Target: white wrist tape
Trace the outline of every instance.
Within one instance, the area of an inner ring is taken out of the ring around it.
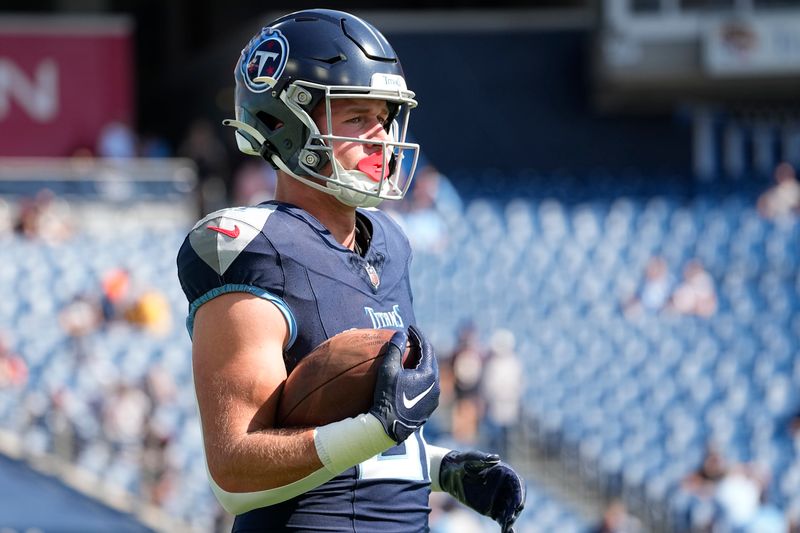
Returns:
[[[380,421],[373,415],[368,413],[315,428],[314,440],[317,453],[321,461],[327,470],[336,475],[396,445],[394,441],[387,435]]]
[[[452,450],[445,448],[432,445],[426,443],[425,448],[427,453],[429,470],[431,483],[431,491],[438,492],[443,492],[439,482],[440,467],[443,457]]]

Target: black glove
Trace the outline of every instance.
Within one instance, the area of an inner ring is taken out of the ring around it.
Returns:
[[[490,517],[499,523],[503,533],[513,533],[513,525],[524,507],[526,493],[524,481],[510,466],[502,462],[497,454],[488,454],[478,451],[469,451],[465,452],[451,451],[441,461],[439,480],[441,488],[459,501],[481,514]]]
[[[403,442],[410,435],[425,423],[437,406],[440,391],[438,367],[432,346],[415,327],[411,326],[408,330],[408,337],[405,332],[399,331],[392,337],[378,372],[375,389],[373,405],[369,412],[380,420],[388,436],[397,443]],[[405,369],[402,364],[402,358],[409,336],[412,343],[419,348],[420,355],[418,365],[413,369]]]

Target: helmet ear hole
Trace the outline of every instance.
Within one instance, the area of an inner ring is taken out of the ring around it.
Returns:
[[[271,131],[269,132],[274,132],[283,127],[283,122],[278,119],[278,118],[263,111],[259,111],[257,114],[257,118]]]
[[[257,120],[261,122],[267,128],[270,133],[265,141],[261,146],[259,152],[261,156],[275,168],[275,164],[272,160],[272,155],[280,155],[280,153],[276,146],[271,141],[272,135],[283,127],[284,123],[274,116],[264,111],[259,111],[256,115]]]

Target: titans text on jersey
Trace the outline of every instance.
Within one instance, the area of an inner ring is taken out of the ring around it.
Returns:
[[[379,210],[359,208],[357,225],[367,236],[363,256],[339,244],[316,219],[305,211],[289,204],[267,202],[254,207],[224,209],[209,215],[196,224],[183,243],[178,256],[178,271],[181,284],[189,302],[188,330],[192,335],[195,311],[204,303],[227,292],[247,292],[271,301],[281,310],[287,321],[290,338],[284,353],[287,372],[291,371],[300,359],[323,341],[349,328],[379,328],[402,329],[415,323],[408,272],[411,252],[407,239],[394,221]],[[430,482],[423,436],[418,432],[401,444],[354,467],[317,488],[286,502],[244,513],[236,518],[234,531],[272,531],[275,524],[281,524],[281,530],[297,531],[410,532],[427,523]]]

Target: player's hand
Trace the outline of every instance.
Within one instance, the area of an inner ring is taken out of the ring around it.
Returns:
[[[442,459],[439,476],[440,487],[459,501],[481,514],[490,517],[499,523],[503,533],[513,533],[513,525],[524,507],[526,493],[524,481],[510,466],[502,462],[497,454],[488,454],[478,451],[469,451],[465,452],[451,451]]]
[[[395,333],[391,339],[377,376],[373,405],[369,412],[381,422],[388,436],[397,443],[403,442],[417,429],[425,423],[437,406],[440,392],[438,366],[432,346],[415,327],[411,326],[408,330],[408,335],[402,331]],[[402,364],[402,356],[409,341],[419,347],[420,359],[415,369],[405,369]]]

